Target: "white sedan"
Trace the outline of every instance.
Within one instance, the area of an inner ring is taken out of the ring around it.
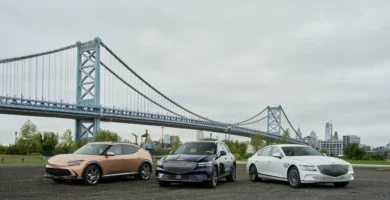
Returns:
[[[287,144],[283,145],[273,145],[267,146],[261,149],[248,159],[246,169],[249,174],[251,181],[257,181],[263,178],[284,181],[288,181],[291,187],[297,188],[306,183],[332,183],[337,187],[344,187],[354,180],[354,172],[351,164],[343,160],[336,158],[327,156],[308,146]]]

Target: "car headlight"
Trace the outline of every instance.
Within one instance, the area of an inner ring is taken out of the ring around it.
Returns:
[[[304,171],[316,171],[316,170],[315,166],[311,165],[299,165],[300,169]]]
[[[207,162],[200,162],[198,163],[198,167],[207,167],[211,166],[213,162],[211,161]]]
[[[161,159],[157,161],[157,166],[162,166],[163,164],[163,158],[161,158]]]
[[[75,161],[71,161],[67,162],[67,165],[70,166],[77,166],[81,165],[81,163],[85,160],[73,160]]]
[[[352,165],[349,165],[348,171],[353,171],[353,169]]]

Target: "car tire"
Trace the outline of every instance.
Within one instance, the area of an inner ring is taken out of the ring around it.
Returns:
[[[170,184],[170,182],[164,181],[158,181],[159,186],[162,187],[168,187]]]
[[[150,177],[152,173],[152,169],[150,164],[146,163],[144,163],[140,166],[138,174],[138,179],[144,180],[148,180]]]
[[[230,182],[235,182],[236,178],[236,168],[234,164],[232,168],[231,167],[231,171],[229,175],[228,177],[227,175],[227,181]]]
[[[100,168],[96,165],[94,164],[90,164],[92,165],[87,166],[84,171],[83,174],[83,179],[85,184],[88,185],[96,185],[99,181],[101,177],[101,172]]]
[[[300,175],[298,169],[295,166],[291,167],[288,171],[288,177],[287,175],[289,185],[294,188],[298,188],[301,187]]]
[[[261,180],[258,176],[258,174],[257,169],[255,165],[251,165],[249,171],[249,176],[251,181],[254,182]]]
[[[211,180],[210,180],[206,182],[205,181],[205,186],[208,188],[215,188],[218,182],[218,172],[217,167],[214,166],[212,171],[211,174]]]
[[[345,187],[350,183],[348,182],[335,182],[333,183],[335,187]]]

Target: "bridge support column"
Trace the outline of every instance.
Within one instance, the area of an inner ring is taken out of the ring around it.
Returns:
[[[101,41],[100,38],[95,38],[94,40],[89,42],[83,43],[78,43],[77,50],[77,58],[76,99],[77,108],[87,110],[97,114],[97,116],[100,115],[101,108],[100,101],[100,45]],[[93,138],[99,129],[100,127],[100,118],[81,118],[76,120],[75,135],[75,141],[82,139],[88,139],[88,141],[93,141]]]
[[[267,120],[268,118],[267,127],[267,132],[271,134],[281,135],[281,130],[280,126],[281,122],[281,106],[277,107],[269,107],[268,109],[268,113]]]

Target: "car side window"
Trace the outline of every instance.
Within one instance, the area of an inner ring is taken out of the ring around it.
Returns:
[[[278,147],[274,147],[272,150],[271,155],[273,155],[275,153],[281,153],[279,154],[283,155]]]
[[[261,155],[263,149],[260,149],[257,153],[258,156],[262,156]]]
[[[122,147],[121,145],[114,145],[110,147],[107,152],[112,152],[116,155],[121,155],[123,154]]]
[[[272,148],[268,147],[262,150],[264,151],[261,152],[261,156],[270,156],[270,153],[271,149]]]
[[[137,146],[129,145],[122,145],[124,154],[131,154],[135,153],[140,149],[136,147]]]

